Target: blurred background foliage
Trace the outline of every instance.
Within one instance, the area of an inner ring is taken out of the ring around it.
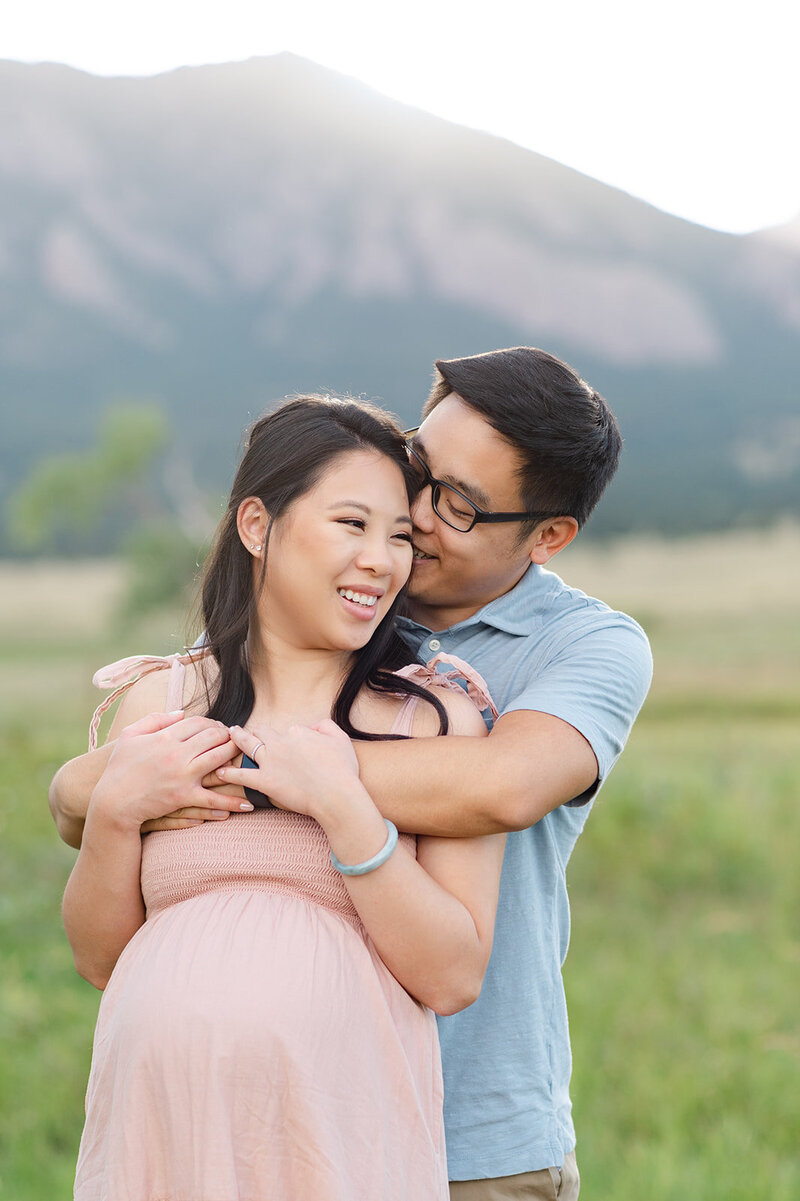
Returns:
[[[98,538],[115,541],[126,572],[127,585],[117,615],[124,624],[137,615],[182,600],[188,602],[190,588],[206,551],[213,521],[211,502],[201,494],[185,466],[177,457],[167,417],[161,408],[153,404],[116,404],[104,412],[95,445],[86,450],[42,456],[9,499],[8,524],[13,546],[26,553],[53,553],[68,544],[86,552],[96,547]]]
[[[58,545],[59,534],[83,535],[88,549],[105,519],[126,507],[133,510],[134,519],[141,519],[149,506],[148,478],[155,458],[164,449],[167,439],[167,421],[162,411],[153,405],[129,405],[110,408],[103,414],[96,445],[85,452],[65,452],[40,458],[10,501],[9,528],[15,543],[24,550],[51,551]]]

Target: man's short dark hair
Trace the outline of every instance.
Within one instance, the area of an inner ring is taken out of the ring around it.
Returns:
[[[525,510],[572,517],[583,527],[617,468],[622,441],[617,422],[605,399],[564,362],[543,350],[527,347],[514,347],[457,359],[436,361],[434,383],[422,416],[426,416],[448,395],[455,394],[486,419],[489,424],[513,446],[522,459],[518,479]]]

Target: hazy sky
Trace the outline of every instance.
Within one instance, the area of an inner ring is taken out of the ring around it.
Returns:
[[[181,65],[234,60],[289,50],[356,77],[394,97],[457,122],[496,133],[651,201],[657,206],[706,225],[741,232],[787,221],[800,214],[796,7],[790,0],[672,0],[667,4],[641,0],[407,0],[391,6],[381,0],[296,0],[292,3],[190,0],[24,0],[7,4],[0,25],[0,58],[65,62],[99,74],[152,74]]]

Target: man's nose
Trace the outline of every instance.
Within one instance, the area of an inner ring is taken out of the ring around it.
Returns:
[[[410,512],[414,526],[427,533],[432,532],[434,528],[435,517],[432,505],[432,486],[426,483],[420,491],[411,506]]]

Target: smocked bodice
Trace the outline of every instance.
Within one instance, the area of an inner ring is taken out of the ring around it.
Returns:
[[[358,918],[342,876],[330,862],[330,846],[322,827],[311,817],[275,809],[257,809],[251,813],[235,814],[223,821],[213,821],[183,830],[156,832],[144,836],[141,881],[148,919],[168,907],[209,892],[245,890],[301,897],[357,922]],[[404,833],[399,840],[415,855],[416,839]]]

